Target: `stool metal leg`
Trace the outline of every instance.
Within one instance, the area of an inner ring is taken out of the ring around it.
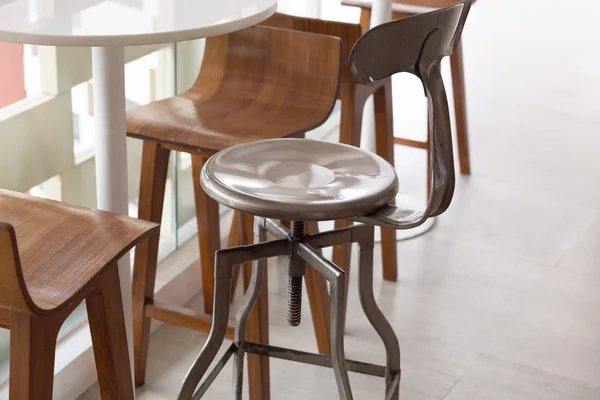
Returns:
[[[372,226],[364,225],[355,226],[356,232],[356,237],[359,247],[359,299],[364,312],[367,318],[380,337],[384,344],[386,352],[386,400],[395,400],[399,399],[400,360],[400,349],[398,340],[393,329],[376,303],[373,292],[373,263],[374,231]]]
[[[309,246],[305,244],[300,244],[299,249],[300,255],[330,282],[331,308],[331,329],[332,363],[339,395],[341,400],[353,400],[346,364],[344,345],[344,328],[346,304],[346,292],[345,275],[344,271],[328,260],[324,259],[321,255]]]
[[[244,358],[245,352],[239,348],[233,356],[233,388],[234,390],[233,399],[237,400],[241,400],[243,396],[243,383],[244,365],[243,365],[245,357]]]
[[[331,335],[332,357],[333,366],[336,373],[336,380],[341,400],[353,400],[348,374],[346,367],[346,362],[344,346],[345,320],[346,304],[346,281],[343,273],[342,279],[336,279],[336,281],[331,283]]]
[[[242,400],[244,364],[243,364],[245,352],[241,349],[245,342],[246,329],[250,313],[258,300],[263,283],[267,262],[266,258],[256,261],[256,266],[252,270],[251,282],[243,298],[242,303],[236,315],[236,327],[234,337],[234,344],[239,348],[234,355],[234,370],[233,375],[234,395],[233,399]],[[264,225],[258,224],[255,227],[259,242],[266,242],[266,232]]]
[[[213,312],[213,320],[209,336],[200,354],[188,372],[182,385],[178,399],[181,400],[186,400],[194,398],[198,398],[202,395],[193,396],[197,386],[210,366],[224,340],[228,325],[230,301],[231,283],[231,272],[234,264],[227,265],[223,262],[222,253],[217,252],[215,262],[215,284]]]

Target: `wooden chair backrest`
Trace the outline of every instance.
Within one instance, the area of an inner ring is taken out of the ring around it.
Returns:
[[[301,109],[323,111],[325,119],[332,110],[338,92],[341,57],[341,44],[338,38],[263,26],[256,26],[237,32],[207,39],[204,57],[198,78],[188,93],[201,98],[210,97],[217,100],[235,99],[238,105],[240,99],[247,99],[249,106],[284,105],[292,104]]]
[[[362,30],[360,24],[355,24],[317,19],[287,15],[281,13],[277,13],[261,23],[262,25],[311,33],[333,36],[340,38],[342,41],[342,62],[340,78],[341,82],[356,82],[349,69],[348,61],[351,49],[362,34]]]

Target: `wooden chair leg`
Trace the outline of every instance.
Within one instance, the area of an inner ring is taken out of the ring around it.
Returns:
[[[64,318],[43,318],[12,312],[11,317],[10,352],[9,400],[52,400],[53,392],[55,352],[57,337]]]
[[[468,129],[464,73],[462,49],[460,41],[457,47],[452,55],[450,59],[451,65],[456,124],[457,143],[461,173],[468,175],[470,174],[470,157],[468,135]]]
[[[331,311],[330,304],[330,298],[327,283],[324,277],[319,274],[312,266],[308,265],[305,277],[305,281],[317,344],[318,350],[320,354],[331,355],[330,326],[330,315]],[[310,234],[318,233],[318,226],[317,222],[307,222],[306,232]]]
[[[106,274],[100,287],[95,290],[91,295],[86,298],[86,304],[100,389],[102,399],[110,400],[115,399],[123,400],[134,399],[134,393],[131,376],[131,372],[121,292],[117,265],[113,265]]]
[[[341,109],[340,135],[339,142],[345,144],[356,146],[360,146],[362,123],[364,107],[366,100],[366,89],[363,85],[347,84],[343,84],[340,89]],[[347,288],[349,284],[351,256],[351,248],[350,244],[344,244],[333,247],[332,262],[345,271]],[[334,225],[335,229],[339,229],[350,226],[350,222],[346,220],[336,220]]]
[[[265,267],[265,276],[263,286],[258,300],[248,319],[246,339],[253,342],[265,344],[269,344],[269,326],[268,303],[268,277],[267,270]],[[248,354],[248,368],[249,396],[249,400],[270,400],[270,365],[269,358],[253,354]],[[241,230],[243,243],[253,243],[253,215],[243,214]],[[248,263],[243,266],[243,275],[244,291],[246,291],[250,283],[252,267],[252,263]]]
[[[387,160],[390,164],[394,165],[394,146],[393,121],[392,83],[390,78],[374,94],[376,128],[375,129],[377,154]],[[381,228],[381,237],[383,276],[384,280],[389,281],[397,281],[396,230]]]
[[[200,263],[202,278],[204,309],[206,314],[212,314],[214,291],[213,285],[215,252],[220,249],[220,222],[219,207],[218,203],[207,195],[202,188],[200,182],[200,176],[202,167],[207,159],[200,155],[192,155],[192,168],[195,198],[196,214],[200,255]]]
[[[153,302],[154,294],[159,244],[159,235],[151,235],[136,247],[132,283],[132,293],[135,378],[135,383],[137,387],[144,385],[150,333],[150,319],[145,316],[145,305]],[[165,188],[168,169],[170,151],[161,147],[156,143],[145,141],[143,147],[138,214],[138,218],[159,223],[161,222],[165,192]]]
[[[371,10],[369,9],[361,9],[360,19],[360,23],[362,30],[362,34],[366,33],[369,30],[370,26],[371,14]]]

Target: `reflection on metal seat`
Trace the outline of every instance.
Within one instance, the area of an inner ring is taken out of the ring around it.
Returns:
[[[254,215],[290,221],[315,221],[337,219],[348,219],[370,213],[389,203],[395,196],[398,190],[396,174],[392,166],[380,157],[352,146],[306,139],[274,139],[236,146],[223,151],[211,158],[203,169],[202,184],[207,194],[228,207]]]

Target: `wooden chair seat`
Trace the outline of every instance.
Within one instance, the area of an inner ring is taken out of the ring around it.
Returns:
[[[114,263],[123,255],[140,239],[158,228],[155,224],[103,211],[92,210],[0,189],[0,221],[10,224],[14,228],[25,285],[34,306],[42,314],[54,313],[78,300],[78,295],[85,295],[86,289],[106,266]],[[0,290],[5,290],[2,282],[0,282]]]
[[[296,136],[321,124],[327,118],[330,109],[316,109],[296,106],[291,100],[271,99],[265,102],[249,99],[234,97],[229,93],[219,93],[212,97],[201,98],[192,92],[177,96],[136,108],[128,113],[127,130],[130,137],[157,142],[166,147],[178,150],[190,150],[211,154],[235,145],[260,140]]]

